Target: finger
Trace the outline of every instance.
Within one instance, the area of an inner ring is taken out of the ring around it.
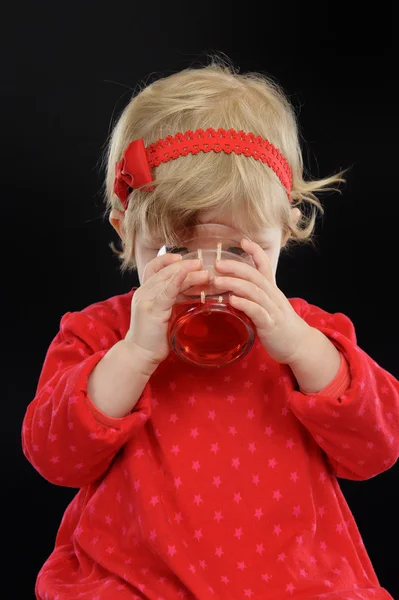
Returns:
[[[214,277],[214,284],[216,288],[222,288],[258,304],[268,311],[272,314],[275,310],[275,304],[263,289],[250,282],[233,277],[227,277]]]
[[[173,307],[180,292],[183,281],[186,279],[187,273],[183,267],[180,267],[172,276],[168,281],[164,282],[164,284],[158,292],[155,298],[154,307],[158,310],[163,312],[167,311]]]
[[[228,274],[241,279],[250,282],[261,289],[271,298],[276,302],[279,300],[280,291],[276,284],[274,278],[272,281],[263,275],[261,272],[247,264],[232,260],[223,260],[215,262],[216,271],[223,273],[223,280]]]
[[[164,255],[159,256],[148,262],[144,269],[143,274],[143,284],[151,277],[166,267],[173,264],[179,263],[182,259],[182,255],[169,253]]]
[[[198,258],[193,260],[175,261],[173,263],[166,266],[162,268],[157,272],[153,274],[151,278],[147,279],[146,288],[150,289],[162,282],[168,281],[176,271],[181,268],[187,273],[191,271],[198,271],[202,268],[202,263]]]
[[[238,310],[240,310],[246,314],[253,322],[257,330],[258,334],[274,325],[274,320],[267,310],[255,302],[244,298],[233,295],[231,295],[229,299],[231,305]]]
[[[242,279],[249,281],[260,287],[264,278],[259,271],[255,268],[245,263],[242,263],[235,260],[223,259],[224,260],[215,261],[215,266],[217,271],[224,274],[231,274]]]
[[[188,260],[166,267],[158,273],[153,276],[152,279],[147,282],[145,289],[141,288],[145,293],[147,300],[151,301],[158,302],[159,296],[166,294],[170,298],[176,298],[175,295],[170,295],[172,289],[175,294],[175,285],[177,281],[179,286],[178,294],[188,274],[194,274],[193,272],[201,270],[201,261],[197,260]],[[202,276],[202,282],[206,281],[205,276]],[[172,278],[177,276],[177,279]],[[199,272],[195,274],[199,275]]]
[[[272,265],[266,253],[259,245],[252,241],[245,238],[241,239],[241,245],[244,250],[250,255],[251,255],[258,271],[271,282],[275,283],[275,277]]]
[[[210,274],[208,270],[202,270],[197,272],[189,272],[186,277],[181,286],[181,292],[185,292],[186,290],[190,288],[201,284],[208,285],[210,277]]]

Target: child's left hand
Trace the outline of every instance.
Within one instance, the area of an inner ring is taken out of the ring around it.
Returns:
[[[271,358],[282,364],[289,364],[299,357],[307,345],[312,328],[297,314],[286,297],[277,286],[270,261],[264,250],[257,244],[244,238],[241,243],[242,248],[253,258],[256,269],[247,264],[232,260],[223,260],[216,262],[215,267],[224,277],[215,278],[214,285],[221,288],[228,289],[236,295],[231,296],[230,302],[233,307],[244,312],[253,322],[262,345]]]

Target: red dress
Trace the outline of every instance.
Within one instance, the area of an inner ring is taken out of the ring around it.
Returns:
[[[292,599],[392,600],[390,594],[380,586],[353,517],[336,479],[367,480],[391,468],[399,457],[399,382],[357,346],[353,323],[342,313],[330,314],[297,298],[289,301],[307,323],[323,332],[342,353],[341,369],[334,381],[318,394],[304,394],[299,388],[290,368],[271,359],[257,340],[247,357],[223,369],[192,367],[171,354],[153,374],[133,412],[120,420],[105,416],[93,405],[87,393],[88,376],[107,351],[126,335],[129,325],[132,293],[97,303],[80,312],[66,314],[48,352],[38,386],[37,395],[28,407],[23,426],[23,447],[25,455],[41,475],[53,484],[81,488],[64,514],[53,551],[38,575],[35,594],[39,600],[277,600]]]

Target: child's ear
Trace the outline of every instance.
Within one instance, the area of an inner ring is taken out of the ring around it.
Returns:
[[[124,225],[125,214],[124,212],[116,209],[112,209],[109,216],[109,221],[112,226],[116,231],[122,240],[123,242],[125,238],[125,223]]]
[[[301,217],[301,213],[300,209],[296,207],[292,209],[291,214],[291,223],[296,226],[300,217]],[[287,234],[282,237],[281,246],[282,247],[284,247],[290,236],[290,235],[289,231]]]
[[[296,207],[292,209],[291,218],[293,224],[296,226],[301,215],[301,213],[300,209]]]

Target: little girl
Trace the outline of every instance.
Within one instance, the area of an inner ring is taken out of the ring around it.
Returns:
[[[39,473],[51,483],[80,489],[64,514],[52,553],[37,576],[36,597],[42,600],[272,600],[297,599],[388,600],[392,596],[381,588],[352,515],[336,479],[367,480],[391,468],[399,457],[399,382],[357,346],[353,323],[342,313],[330,314],[300,298],[286,299],[274,280],[280,251],[291,243],[311,241],[317,210],[322,208],[314,193],[338,183],[340,176],[305,182],[295,114],[276,83],[258,74],[240,74],[215,60],[207,67],[185,70],[146,86],[131,100],[116,125],[109,144],[106,185],[110,222],[122,238],[122,270],[137,269],[141,287],[64,316],[46,357],[36,395],[27,410],[23,426],[23,452]],[[250,254],[256,267],[227,259],[215,264],[231,294],[230,304],[253,321],[257,335],[250,353],[233,364],[215,369],[188,364],[169,350],[168,324],[178,293],[209,279],[201,261],[181,261],[183,251],[158,254],[161,246],[177,247],[184,232],[194,232],[199,225],[239,233],[237,250]]]

